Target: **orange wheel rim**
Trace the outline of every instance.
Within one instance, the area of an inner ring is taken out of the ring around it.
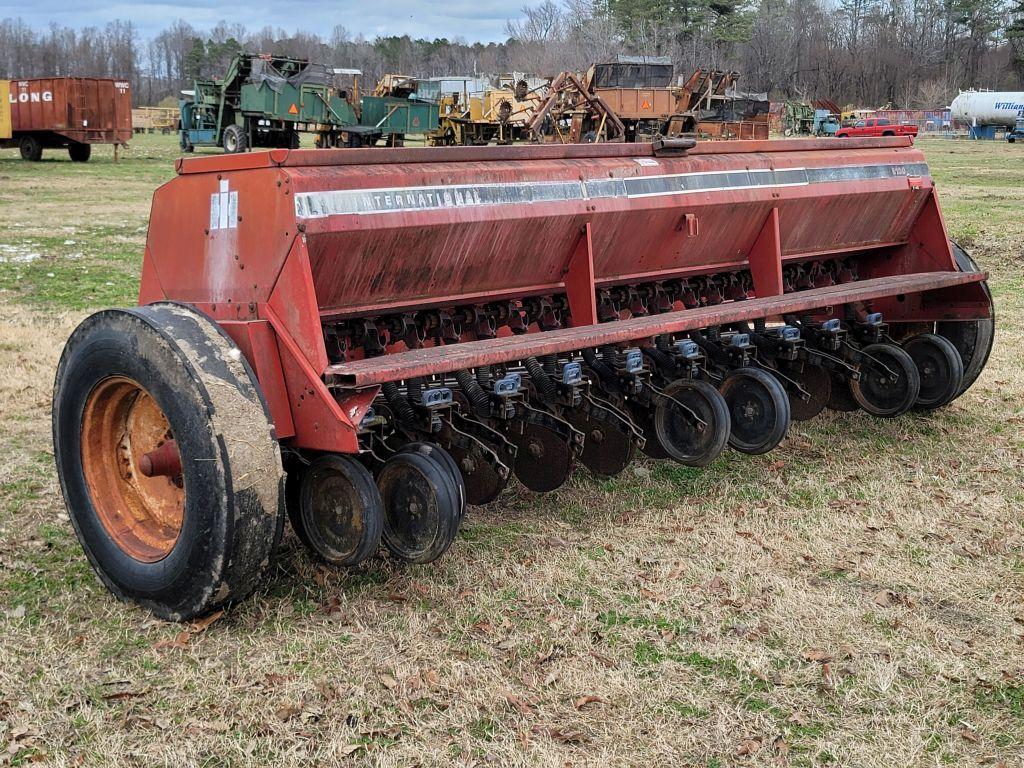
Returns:
[[[90,394],[83,413],[81,444],[83,469],[93,506],[108,535],[124,553],[141,562],[157,562],[172,551],[181,531],[185,499],[185,484],[183,474],[146,477],[140,469],[142,458],[174,439],[168,420],[149,392],[136,382],[126,377],[113,377],[101,381]]]

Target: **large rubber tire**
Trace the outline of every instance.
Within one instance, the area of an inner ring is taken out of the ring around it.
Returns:
[[[92,144],[84,143],[73,143],[68,146],[69,157],[71,161],[81,163],[88,162],[91,156]]]
[[[88,317],[70,336],[57,369],[53,405],[53,436],[58,476],[71,522],[88,558],[103,583],[121,600],[135,602],[165,620],[186,620],[242,599],[254,590],[269,567],[279,539],[284,509],[283,476],[280,451],[254,374],[233,342],[207,317],[184,305],[162,303],[126,310],[106,310]],[[143,393],[160,409],[181,456],[183,498],[176,532],[165,550],[140,558],[138,542],[110,521],[126,516],[118,502],[130,497],[114,489],[143,484],[137,452],[147,448],[130,444],[138,433],[121,429],[116,405],[104,410],[99,396],[122,381],[137,386],[141,394],[126,406],[131,414]],[[92,437],[112,432],[116,450]],[[103,472],[104,463],[123,461],[125,469]],[[100,429],[107,422],[95,414],[111,416],[111,430]]]
[[[987,280],[981,286],[992,308],[992,316],[986,319],[971,321],[944,321],[936,324],[936,332],[953,343],[961,357],[964,369],[963,382],[957,397],[961,395],[975,383],[987,363],[994,343],[995,327],[994,303]],[[951,244],[956,261],[961,272],[977,272],[981,271],[974,259],[955,243]]]
[[[248,148],[248,137],[246,131],[242,126],[234,125],[230,125],[223,129],[222,144],[225,154],[244,153]]]
[[[43,153],[43,148],[41,143],[35,136],[27,135],[20,138],[19,145],[20,155],[23,160],[34,162],[40,161]]]

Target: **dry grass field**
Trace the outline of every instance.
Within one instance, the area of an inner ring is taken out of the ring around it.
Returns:
[[[758,458],[728,452],[705,471],[640,460],[615,480],[597,480],[581,470],[567,487],[542,498],[512,486],[495,505],[472,510],[452,552],[433,566],[399,567],[382,557],[351,573],[319,567],[289,532],[275,574],[253,598],[207,625],[167,625],[113,599],[96,581],[68,524],[53,468],[49,413],[53,372],[66,334],[92,308],[133,303],[152,190],[173,173],[174,138],[144,136],[117,165],[102,151],[84,168],[57,156],[35,165],[0,154],[0,765],[107,766],[533,765],[742,766],[1018,766],[1024,764],[1024,299],[1024,146],[922,140],[940,189],[950,231],[990,272],[999,315],[996,346],[988,368],[971,392],[938,414],[879,421],[862,414],[829,414],[795,427],[778,451]]]

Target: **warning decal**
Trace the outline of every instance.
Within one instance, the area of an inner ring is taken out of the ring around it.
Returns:
[[[236,229],[238,218],[238,191],[229,191],[229,182],[221,179],[219,191],[210,195],[210,212],[209,227],[211,231],[222,229]]]
[[[643,109],[650,109],[651,107],[650,102],[646,100],[644,100],[641,105],[642,110]]]
[[[300,112],[299,111],[296,104],[293,103],[289,108],[289,114],[296,115]]]

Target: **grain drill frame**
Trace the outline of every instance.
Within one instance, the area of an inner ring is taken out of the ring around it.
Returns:
[[[56,376],[53,437],[64,497],[85,551],[111,591],[168,618],[183,619],[246,596],[265,572],[280,538],[286,508],[301,539],[326,562],[350,566],[373,554],[381,540],[398,559],[428,563],[449,548],[467,505],[495,499],[513,474],[530,489],[549,492],[566,481],[576,462],[603,476],[623,471],[638,451],[695,466],[708,465],[724,448],[763,454],[783,440],[791,418],[809,418],[827,407],[889,417],[948,404],[976,380],[992,346],[993,308],[983,272],[948,239],[927,164],[909,139],[830,141],[807,140],[372,150],[287,151],[188,159],[155,195],[137,309],[104,311],[86,320],[70,337]]]

